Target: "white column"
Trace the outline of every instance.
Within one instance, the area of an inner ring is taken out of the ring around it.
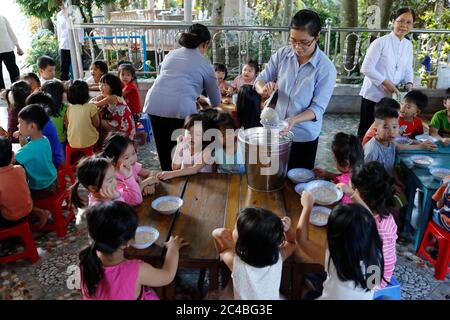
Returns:
[[[239,0],[239,8],[240,18],[241,22],[245,24],[246,20],[247,9],[246,0]]]
[[[192,0],[184,0],[184,21],[187,23],[192,23]]]
[[[64,13],[65,17],[68,22],[69,34],[69,41],[71,60],[73,76],[75,80],[83,77],[83,69],[81,57],[81,52],[80,43],[77,35],[78,31],[74,29],[73,23],[74,21],[73,15],[69,14],[69,8],[71,8],[71,0],[67,0],[65,4],[64,9]]]

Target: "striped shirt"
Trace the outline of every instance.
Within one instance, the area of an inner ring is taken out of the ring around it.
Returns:
[[[396,253],[397,225],[391,213],[387,218],[382,218],[379,216],[375,217],[378,232],[380,237],[382,241],[382,248],[384,259],[384,278],[388,281],[390,281],[393,274],[397,258]],[[386,287],[386,283],[383,279],[380,288]]]

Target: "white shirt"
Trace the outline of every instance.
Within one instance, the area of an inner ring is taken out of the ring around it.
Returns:
[[[56,20],[57,34],[58,41],[59,45],[59,49],[70,50],[69,33],[69,25],[68,21],[65,16],[63,10],[58,12]],[[82,23],[83,21],[80,10],[77,6],[73,5],[72,4],[71,8],[66,8],[70,17],[71,12],[75,18],[74,23]],[[81,28],[77,29],[78,33],[78,37],[81,45],[84,41],[84,30]]]
[[[14,51],[15,46],[19,45],[18,41],[8,21],[5,17],[0,15],[0,53],[2,53]]]
[[[355,287],[355,281],[341,281],[338,276],[337,272],[332,260],[330,260],[328,248],[326,252],[325,263],[324,267],[327,274],[327,278],[323,284],[323,288],[322,295],[316,300],[373,300],[374,290],[367,291],[360,287]]]
[[[413,83],[413,47],[411,41],[405,38],[401,40],[393,32],[377,39],[369,46],[363,63],[361,67],[361,73],[365,75],[364,81],[359,95],[374,102],[378,102],[384,97],[392,97],[384,88],[382,82],[387,79],[396,85],[402,82],[408,83],[409,82]]]
[[[235,300],[280,300],[280,294],[279,292],[281,280],[283,261],[281,254],[280,253],[278,261],[274,265],[258,268],[249,265],[243,261],[236,255],[235,255],[233,263],[233,270],[232,274],[234,297]]]

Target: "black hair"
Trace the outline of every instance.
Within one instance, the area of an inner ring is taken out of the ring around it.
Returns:
[[[38,129],[38,130],[42,130],[45,125],[49,120],[49,118],[47,114],[42,105],[38,104],[30,104],[25,107],[19,112],[18,117],[19,118],[28,123],[35,123]]]
[[[79,255],[81,276],[83,287],[88,296],[94,296],[99,282],[103,279],[104,273],[102,262],[97,255],[97,251],[106,254],[112,254],[129,241],[134,238],[138,224],[138,220],[136,212],[133,207],[123,202],[117,201],[110,201],[88,208],[85,213],[89,235],[92,240],[91,245],[81,251]]]
[[[36,73],[30,72],[25,74],[20,78],[24,80],[28,78],[31,79],[32,79],[37,82],[40,87],[41,83],[39,77],[35,74]]]
[[[188,28],[188,32],[182,33],[182,34],[179,40],[180,45],[186,48],[193,49],[197,48],[201,44],[211,40],[211,35],[207,27],[201,24],[197,23],[192,25]]]
[[[393,177],[389,175],[382,163],[376,161],[372,161],[355,167],[352,171],[351,178],[352,186],[357,189],[362,199],[374,214],[378,214],[382,218],[388,217],[393,209],[395,209],[394,190],[394,181]]]
[[[400,107],[399,103],[395,100],[391,98],[383,98],[380,102],[375,105],[374,118],[377,119],[382,120],[392,118],[398,118],[398,111]]]
[[[49,66],[56,66],[54,59],[46,55],[42,55],[44,56],[40,56],[37,60],[37,65],[39,69],[45,69]]]
[[[342,281],[354,281],[355,287],[360,287],[368,291],[374,288],[369,288],[368,280],[373,273],[369,273],[368,267],[376,266],[380,269],[380,274],[383,278],[384,272],[384,260],[382,248],[382,242],[377,229],[375,220],[369,211],[363,206],[359,204],[339,204],[332,210],[328,222],[327,238],[330,255],[329,265],[332,260],[335,267],[338,278]],[[361,262],[363,263],[364,270],[362,269]]]
[[[115,166],[121,155],[125,152],[126,148],[130,145],[134,146],[133,141],[128,138],[129,137],[122,133],[118,132],[112,132],[108,134],[108,135],[103,144],[103,151],[101,155],[106,158],[110,159]]]
[[[44,109],[49,117],[53,116],[59,111],[59,107],[57,107],[51,95],[45,92],[39,91],[34,93],[33,93],[26,99],[26,103],[27,105],[34,104],[40,104]]]
[[[100,79],[100,83],[103,83],[109,85],[111,89],[111,94],[117,96],[122,97],[122,86],[120,78],[110,73],[105,73]]]
[[[411,13],[413,17],[413,21],[417,20],[416,19],[416,15],[415,12],[412,8],[406,7],[402,7],[397,10],[393,12],[392,12],[391,16],[391,20],[395,20],[400,16],[405,13]]]
[[[9,93],[11,91],[14,102],[13,108],[16,112],[20,112],[20,110],[24,108],[27,105],[26,102],[27,97],[31,94],[32,91],[31,86],[29,83],[23,80],[20,80],[13,83],[10,88],[6,90],[6,100],[8,104],[12,104],[11,103],[8,98]]]
[[[68,88],[67,94],[67,98],[68,102],[75,105],[76,104],[82,105],[88,102],[89,102],[90,98],[89,93],[89,87],[88,85],[85,81],[81,80],[75,80]]]
[[[334,136],[332,143],[332,150],[337,162],[341,166],[345,166],[347,165],[353,168],[364,161],[364,151],[361,143],[358,137],[354,135],[340,132]]]
[[[102,60],[96,60],[91,64],[93,65],[97,68],[104,74],[108,73],[108,67],[106,63]]]
[[[391,98],[385,97],[375,104],[374,108],[375,110],[379,108],[391,108],[398,111],[400,110],[400,105],[397,100]]]
[[[13,152],[12,149],[12,144],[10,140],[6,137],[4,137],[0,136],[0,167],[4,167],[9,165],[11,162]]]
[[[450,99],[450,87],[446,89],[444,97],[444,100]]]
[[[422,112],[427,108],[428,102],[428,96],[421,91],[419,90],[412,90],[405,95],[404,99],[412,102],[416,104],[420,111]]]
[[[307,31],[309,35],[313,37],[317,37],[321,30],[322,26],[321,21],[319,16],[316,12],[311,10],[304,9],[299,11],[295,14],[291,20],[290,27],[292,29],[299,30],[303,30]]]
[[[228,75],[228,71],[225,65],[220,63],[214,63],[214,68],[216,72],[224,72],[225,74],[224,80],[225,79],[226,79]]]
[[[236,253],[240,259],[251,266],[259,268],[269,266],[274,264],[278,261],[280,253],[280,245],[282,244],[284,237],[283,225],[281,219],[272,212],[262,208],[248,207],[240,211],[236,226],[238,234],[238,238],[236,244]]]
[[[78,192],[79,186],[80,184],[84,186],[87,190],[89,186],[94,186],[98,192],[101,188],[107,171],[112,164],[109,160],[105,158],[100,156],[95,155],[93,156],[82,158],[77,167],[77,179],[76,183],[72,187],[71,197],[73,205],[78,208],[82,208],[86,205],[81,198]]]
[[[260,122],[261,106],[261,98],[252,85],[242,85],[238,92],[237,100],[236,104],[237,116],[241,125],[246,129],[261,126]]]
[[[65,91],[64,85],[60,81],[56,80],[49,80],[51,81],[47,81],[41,86],[41,91],[49,94],[53,98],[55,109],[53,110],[53,114],[50,115],[56,117],[57,117],[61,116],[60,111],[61,108],[63,103],[63,95]]]
[[[247,61],[246,65],[248,65],[255,70],[255,74],[256,76],[259,72],[259,65],[257,61],[255,60],[253,60],[249,59],[251,60]]]
[[[236,130],[236,124],[234,120],[229,113],[223,112],[218,112],[214,118],[212,119],[214,128],[216,128],[220,130],[222,128],[228,129],[232,129]]]
[[[213,109],[204,109],[206,110],[201,110],[200,112],[193,114],[190,115],[185,118],[185,123],[184,121],[183,129],[188,130],[194,126],[196,122],[201,122],[202,128],[202,132],[204,132],[214,127],[214,123],[213,119],[217,114],[217,110]],[[205,140],[204,142],[202,139],[202,149],[205,149],[210,142]]]
[[[131,74],[132,80],[136,82],[137,80],[136,71],[131,62],[127,61],[120,61],[118,64],[118,75],[120,76],[121,71],[125,70],[129,72]]]

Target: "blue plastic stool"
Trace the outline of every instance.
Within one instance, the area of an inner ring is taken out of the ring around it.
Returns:
[[[148,114],[144,113],[143,112],[139,121],[143,126],[145,131],[147,134],[147,142],[150,142],[151,140],[152,132],[151,123]]]
[[[375,292],[373,299],[374,300],[401,300],[401,288],[399,283],[395,277],[391,277],[390,284],[391,282],[391,284]]]

